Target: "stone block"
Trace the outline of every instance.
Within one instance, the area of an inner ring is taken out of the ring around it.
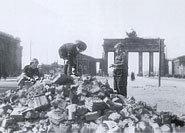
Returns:
[[[95,122],[98,124],[104,123],[103,122],[104,120],[108,120],[108,118],[105,114],[104,116],[100,116]]]
[[[27,105],[30,107],[35,109],[36,110],[40,111],[45,110],[49,108],[49,102],[46,96],[38,96],[40,97],[36,97]]]
[[[116,97],[117,98],[113,98],[112,101],[115,102],[119,103],[123,103],[123,102],[120,98]]]
[[[111,101],[112,100],[107,97],[103,100],[107,106],[112,110],[121,110],[123,107],[124,106],[120,103],[115,102]]]
[[[15,122],[13,118],[7,118],[5,119],[4,119],[1,126],[6,129],[7,128],[12,125],[16,123]]]
[[[20,122],[18,121],[23,121],[24,120],[23,113],[21,108],[14,108],[11,114],[9,115],[13,118],[15,119],[13,120]]]
[[[67,113],[58,109],[53,109],[55,110],[51,110],[51,111],[47,113],[47,115],[49,118],[50,122],[54,124],[59,125],[61,121],[67,120]]]
[[[74,84],[74,78],[71,77],[71,76],[63,74],[59,74],[58,76],[53,79],[53,83],[55,84],[62,85]]]
[[[75,104],[70,104],[72,105],[68,105],[66,108],[68,109],[68,120],[72,120],[75,119],[75,114],[77,107],[77,105]]]
[[[95,97],[91,97],[93,98],[87,98],[85,101],[85,105],[88,110],[92,112],[94,111],[103,110],[107,108],[107,107],[103,100],[100,99]]]
[[[84,116],[84,113],[85,115],[88,111],[88,109],[83,105],[79,106],[77,106],[76,110],[75,115],[80,116]]]
[[[34,119],[39,118],[39,112],[37,111],[31,110],[27,112],[24,114],[24,117],[27,119]]]
[[[162,123],[165,124],[171,124],[172,116],[171,118],[172,114],[169,112],[161,112],[160,117],[161,115]]]
[[[3,105],[2,107],[4,115],[5,114],[10,114],[13,110],[12,106],[8,104],[9,105]]]
[[[97,111],[93,112],[89,112],[86,114],[85,115],[86,120],[89,121],[93,121],[99,118],[101,113],[101,111]]]
[[[116,122],[120,122],[118,121],[121,120],[121,115],[116,112],[111,114],[110,114],[108,118],[110,120],[112,120]]]

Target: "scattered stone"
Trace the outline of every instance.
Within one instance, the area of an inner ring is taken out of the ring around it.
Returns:
[[[108,118],[110,120],[117,122],[119,122],[120,118],[121,120],[121,115],[116,112],[111,114],[110,114]]]
[[[53,80],[52,82],[55,84],[61,85],[74,84],[74,78],[71,77],[71,76],[63,74],[58,74]]]
[[[45,97],[47,96],[42,95],[44,96],[35,97],[31,102],[30,100],[29,107],[36,109],[34,110],[39,110],[40,111],[45,110],[49,108],[49,103],[47,98]]]
[[[123,107],[124,106],[120,103],[113,102],[112,100],[107,97],[103,100],[107,106],[112,110],[121,110]]]
[[[15,121],[19,122],[24,120],[23,113],[24,108],[14,108],[11,114],[9,115],[13,118],[14,118]]]
[[[44,80],[43,82],[39,81],[20,90],[14,91],[7,91],[6,93],[0,94],[1,97],[0,102],[0,132],[14,132],[19,133],[28,132],[43,133],[47,132],[52,133],[59,132],[65,133],[69,132],[84,133],[102,133],[125,132],[123,133],[148,132],[184,132],[185,115],[179,117],[169,112],[157,112],[157,105],[153,106],[141,101],[137,101],[132,97],[127,98],[119,94],[115,94],[109,85],[107,79],[105,83],[100,82],[91,76],[84,77],[80,80],[76,78],[72,78],[71,76],[63,75],[59,74],[54,80]]]
[[[27,119],[35,119],[39,118],[39,114],[40,115],[38,111],[30,110],[31,111],[26,111],[28,112],[24,113],[24,118]]]
[[[8,104],[4,104],[3,106],[2,104],[3,113],[6,114],[10,114],[13,110],[12,106]]]
[[[47,113],[47,115],[49,118],[50,122],[54,124],[59,125],[62,121],[67,120],[67,113],[58,109],[55,109],[51,110],[51,111]]]
[[[86,98],[85,101],[85,105],[88,110],[93,112],[94,111],[106,109],[107,106],[106,105],[104,102],[104,101],[97,97],[88,97],[90,98]]]
[[[100,111],[97,111],[93,112],[89,112],[86,114],[85,115],[86,120],[89,121],[93,121],[99,118],[100,116],[101,111],[100,113]]]
[[[171,129],[169,125],[167,124],[165,124],[161,126],[161,131],[166,133],[170,133],[171,131]]]
[[[6,129],[16,123],[14,119],[10,117],[8,118],[7,118],[2,121],[2,125],[1,126]]]
[[[68,109],[68,120],[72,120],[75,119],[75,113],[77,109],[77,105],[75,104],[70,104],[72,105],[68,105],[66,108]]]

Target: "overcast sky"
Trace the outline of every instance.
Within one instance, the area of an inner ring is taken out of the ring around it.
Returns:
[[[41,63],[50,63],[59,60],[58,49],[63,43],[74,42],[77,40],[81,40],[87,43],[88,47],[84,53],[94,57],[102,57],[102,46],[104,38],[122,38],[126,37],[125,32],[129,31],[132,27],[140,37],[153,38],[164,38],[167,49],[167,58],[173,58],[178,56],[185,55],[185,0],[1,0],[0,9],[0,31],[5,32],[21,39],[21,44],[23,47],[23,66],[29,63],[30,56],[29,51],[31,42],[32,46],[32,57],[37,57]]]

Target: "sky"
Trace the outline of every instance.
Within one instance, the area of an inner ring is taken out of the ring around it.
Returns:
[[[139,37],[148,38],[161,38],[165,39],[165,44],[167,48],[167,58],[171,59],[185,54],[185,1],[183,0],[0,0],[0,31],[10,34],[21,39],[21,45],[23,48],[22,64],[23,66],[29,63],[30,59],[30,45],[31,47],[31,58],[35,57],[39,59],[40,63],[51,63],[57,61],[61,62],[58,53],[58,49],[63,43],[75,42],[75,40],[81,40],[87,43],[88,49],[83,53],[98,58],[102,57],[103,48],[102,46],[104,38],[125,38],[126,36],[125,32],[129,32],[133,28]]]

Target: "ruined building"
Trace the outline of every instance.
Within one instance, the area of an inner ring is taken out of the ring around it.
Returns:
[[[1,76],[5,75],[10,76],[16,76],[21,73],[22,57],[22,46],[20,46],[20,39],[16,38],[15,38],[11,35],[1,32],[0,33],[0,72]]]

